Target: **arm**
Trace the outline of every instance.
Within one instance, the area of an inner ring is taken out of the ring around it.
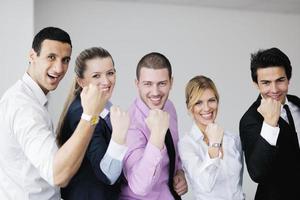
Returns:
[[[133,127],[129,128],[127,138],[127,143],[129,150],[128,150],[124,160],[124,166],[123,168],[124,174],[132,191],[138,195],[144,196],[151,190],[152,186],[156,184],[161,173],[161,168],[162,152],[155,146],[148,141],[142,130],[137,128],[133,126]],[[166,151],[165,147],[162,151]]]
[[[110,182],[109,184],[111,185],[115,183],[119,177],[122,171],[122,167],[123,159],[127,150],[127,146],[118,144],[112,140],[111,140],[109,144],[108,148],[103,158],[100,163],[100,168],[101,170],[106,176],[109,180]]]
[[[114,184],[120,175],[122,171],[122,162],[124,157],[127,150],[127,148],[125,145],[127,132],[130,122],[129,114],[127,112],[123,111],[117,106],[112,106],[110,110],[111,116],[110,120],[111,118],[112,130],[113,130],[112,135],[109,146],[103,159],[101,160],[100,165],[101,170],[104,172],[109,179],[110,180],[110,184]]]
[[[262,130],[263,122],[263,118],[260,114],[255,111],[251,110],[252,111],[246,113],[241,119],[239,127],[241,143],[242,143],[242,148],[245,154],[246,165],[250,176],[252,180],[258,183],[263,182],[268,176],[268,172],[270,172],[272,167],[272,163],[274,162],[276,154],[276,146],[271,145],[261,134]]]
[[[86,151],[95,128],[91,123],[81,119],[78,124],[77,127],[71,137],[63,144],[59,150],[55,153],[53,163],[53,170],[54,184],[62,187],[66,186],[75,173],[76,173],[80,166]],[[84,87],[81,93],[81,102],[83,110],[83,113],[94,116],[99,116],[99,114],[103,109],[107,101],[102,95],[102,91],[98,89],[96,85],[89,85],[88,87]]]
[[[213,188],[220,170],[221,165],[221,161],[220,157],[215,158],[211,159],[208,153],[207,149],[203,152],[196,152],[195,143],[194,146],[188,137],[189,136],[185,136],[178,144],[180,156],[186,173],[187,173],[189,178],[193,178],[193,182],[196,182],[198,188],[204,192],[210,192]]]
[[[109,145],[107,149],[107,143],[105,140],[105,135],[110,135],[109,131],[106,127],[103,120],[100,122],[104,124],[99,124],[96,129],[91,142],[87,155],[92,165],[94,172],[99,180],[107,184],[112,184],[116,182],[122,171],[122,161],[125,155],[127,148],[124,144],[125,144],[126,134],[128,129],[129,123],[129,117],[128,113],[123,111],[117,106],[112,106],[110,110],[111,116],[112,129],[113,129],[111,140]],[[98,166],[100,162],[100,167]]]

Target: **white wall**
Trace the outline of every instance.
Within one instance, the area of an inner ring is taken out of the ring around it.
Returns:
[[[73,76],[73,64],[76,57],[81,50],[94,46],[102,46],[109,50],[115,59],[118,79],[113,98],[113,102],[125,108],[129,106],[136,94],[134,83],[136,64],[143,55],[151,51],[157,51],[166,55],[170,60],[173,67],[175,80],[172,91],[171,97],[177,108],[179,119],[179,126],[181,134],[190,129],[191,121],[186,112],[184,101],[184,88],[187,81],[192,77],[199,74],[207,75],[215,81],[221,96],[221,107],[218,120],[227,130],[238,132],[239,119],[245,111],[256,98],[258,94],[251,81],[250,74],[250,53],[256,51],[260,48],[269,48],[275,46],[283,50],[290,58],[294,67],[292,81],[290,87],[290,92],[300,95],[299,81],[300,77],[300,38],[300,16],[254,12],[245,12],[173,5],[126,3],[119,2],[83,1],[40,0],[35,2],[35,32],[43,27],[52,25],[61,27],[70,33],[74,46],[72,60],[67,76],[52,97],[50,108],[54,115],[54,119],[56,123],[59,115]],[[245,167],[244,190],[249,200],[254,198],[256,186],[249,178]],[[190,191],[183,199],[192,199]]]
[[[34,24],[33,15],[33,0],[17,1],[19,0],[0,0],[0,26],[1,24],[0,33],[0,62],[1,72],[0,97],[4,92],[4,91],[20,78],[25,71],[28,65],[27,55],[30,48],[34,30],[33,29],[33,22]]]

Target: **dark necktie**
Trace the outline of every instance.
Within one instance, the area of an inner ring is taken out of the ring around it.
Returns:
[[[110,119],[110,112],[108,112],[108,113],[104,119],[107,125],[110,129],[111,131],[112,129],[112,127]]]
[[[289,106],[285,104],[284,106],[283,106],[286,111],[288,120],[289,122],[289,124],[292,130],[292,133],[293,141],[294,139],[297,144],[299,148],[298,138],[297,137],[297,133],[295,127],[294,121],[290,111]]]
[[[175,200],[181,200],[181,197],[174,191],[173,184],[173,178],[175,170],[175,162],[176,154],[174,145],[171,133],[169,129],[168,128],[165,138],[165,144],[166,146],[169,159],[169,177],[168,184],[171,192]]]

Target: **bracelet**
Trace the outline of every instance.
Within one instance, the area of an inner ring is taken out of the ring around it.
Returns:
[[[222,147],[222,144],[220,143],[213,143],[208,145],[209,147],[220,148]]]

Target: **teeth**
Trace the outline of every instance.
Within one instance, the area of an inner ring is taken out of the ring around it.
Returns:
[[[201,116],[205,119],[211,119],[212,115],[212,113],[207,113],[209,114],[202,114]]]
[[[54,75],[50,74],[48,74],[49,77],[53,79],[57,79],[59,76]]]
[[[101,90],[106,91],[107,91],[111,88],[106,87],[108,88],[101,88]]]

